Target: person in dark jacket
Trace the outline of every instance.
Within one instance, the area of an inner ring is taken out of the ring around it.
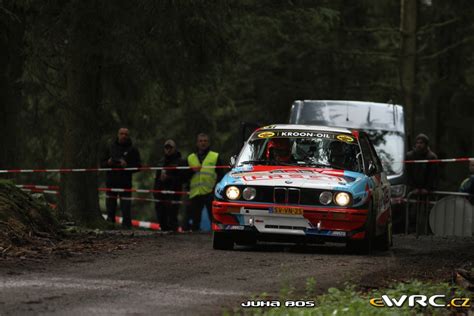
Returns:
[[[408,185],[412,190],[414,189],[419,191],[419,193],[425,194],[435,189],[438,181],[438,165],[435,163],[407,163],[407,181]],[[424,134],[418,134],[415,140],[415,146],[413,150],[408,152],[406,156],[407,160],[427,160],[437,159],[437,155],[433,152],[431,150],[429,146],[429,138]]]
[[[472,205],[473,203],[474,205],[474,160],[470,160],[472,161],[469,161],[469,170],[470,176],[464,180],[463,181],[460,186],[459,191],[465,193],[471,194],[472,196],[468,198]]]
[[[180,196],[181,195],[171,194],[154,193],[155,199],[160,200],[160,202],[155,202],[155,207],[157,219],[160,224],[162,231],[176,231],[178,227],[178,212],[179,206]],[[181,191],[184,180],[182,170],[172,169],[156,170],[155,182],[154,189],[157,190]],[[167,167],[185,166],[186,164],[179,151],[177,151],[176,143],[172,139],[168,139],[164,144],[164,157],[161,163],[162,166]]]
[[[101,167],[106,168],[124,168],[141,167],[140,153],[133,145],[129,135],[129,130],[126,128],[120,128],[116,139],[108,146],[103,154],[101,161]],[[125,228],[131,228],[131,192],[106,192],[107,221],[115,223],[115,216],[117,205],[117,198],[120,197],[120,206],[123,218],[122,225]],[[106,175],[106,184],[107,188],[126,188],[128,189],[132,187],[132,174],[136,171],[108,171]]]
[[[410,223],[413,223],[409,229],[415,228],[417,233],[422,234],[429,234],[430,232],[428,223],[430,208],[428,203],[429,199],[429,192],[436,189],[438,178],[438,163],[406,163],[407,177],[407,181],[410,191],[416,190],[417,195],[413,196],[419,201],[415,204],[410,206]],[[418,134],[415,139],[415,146],[413,150],[408,152],[406,156],[407,160],[428,160],[437,159],[437,155],[430,150],[429,143],[429,138],[424,134]]]
[[[222,166],[222,162],[219,153],[210,150],[210,139],[207,134],[201,133],[197,135],[196,151],[187,157],[188,166],[191,167],[188,176],[190,179],[190,204],[187,210],[187,218],[185,222],[185,229],[196,231],[200,230],[201,213],[204,206],[206,206],[209,218],[212,222],[212,204],[215,184],[221,180],[225,173],[224,169],[215,168],[211,168],[217,166]],[[192,226],[189,225],[190,220],[192,220]]]

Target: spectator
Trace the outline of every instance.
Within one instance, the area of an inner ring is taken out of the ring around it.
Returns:
[[[208,134],[200,133],[197,137],[197,149],[195,153],[191,153],[187,158],[188,165],[192,168],[190,171],[190,204],[187,210],[186,229],[199,230],[201,219],[201,212],[204,206],[206,206],[210,221],[212,221],[212,209],[213,193],[215,185],[223,177],[224,173],[222,169],[210,168],[200,168],[203,167],[221,166],[222,164],[218,153],[210,150],[210,140]],[[189,220],[192,219],[192,226],[189,228]]]
[[[416,229],[417,234],[429,234],[430,231],[428,223],[430,208],[428,201],[429,201],[429,197],[428,193],[436,188],[438,177],[438,165],[435,163],[406,163],[407,177],[407,183],[410,190],[416,190],[419,195],[416,197],[417,203],[410,206],[410,223],[414,223],[416,226],[410,225],[409,229]],[[437,159],[437,155],[432,152],[429,147],[429,138],[424,134],[419,134],[415,139],[415,146],[413,150],[408,152],[406,156],[407,160],[426,160]]]
[[[410,188],[418,190],[420,193],[425,194],[435,189],[438,181],[438,165],[431,163],[407,163],[407,183]],[[424,134],[419,134],[415,140],[415,147],[413,150],[408,152],[406,156],[407,160],[427,160],[437,159],[437,155],[430,150],[429,143],[429,138]]]
[[[164,202],[155,202],[155,208],[159,224],[160,222],[161,230],[165,231],[169,230],[176,231],[178,227],[178,213],[179,205],[176,203],[171,203],[180,200],[179,195],[164,194],[160,193],[155,193],[155,198]],[[175,169],[165,169],[163,170],[157,170],[155,180],[155,190],[162,190],[181,191],[183,183],[183,171]],[[172,139],[168,139],[164,144],[164,157],[161,164],[162,166],[167,167],[185,166],[185,162],[181,157],[181,153],[177,151],[176,144]]]
[[[123,168],[140,167],[141,161],[139,152],[132,144],[129,134],[129,130],[123,127],[118,130],[117,138],[106,148],[101,160],[101,167]],[[117,198],[120,197],[120,206],[123,219],[122,226],[127,229],[131,228],[131,192],[107,192],[106,195],[107,221],[115,223],[115,216],[117,204]],[[106,186],[109,188],[126,188],[128,189],[132,187],[132,173],[136,171],[108,171],[106,175]]]
[[[469,168],[470,176],[463,181],[460,186],[459,191],[464,193],[468,193],[469,194],[474,195],[474,160],[469,161]],[[474,197],[471,196],[469,199],[472,204],[474,201]]]

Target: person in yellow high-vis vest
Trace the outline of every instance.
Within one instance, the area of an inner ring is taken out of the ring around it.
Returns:
[[[197,137],[197,148],[196,152],[191,153],[187,158],[188,165],[191,169],[192,173],[190,183],[190,203],[187,212],[187,218],[185,224],[185,229],[191,229],[194,231],[198,231],[200,227],[202,209],[205,205],[211,222],[212,220],[212,203],[215,184],[223,177],[222,169],[210,168],[205,167],[213,167],[222,165],[220,158],[218,153],[210,150],[210,140],[208,134],[200,133]],[[192,225],[189,225],[190,220],[192,220]]]

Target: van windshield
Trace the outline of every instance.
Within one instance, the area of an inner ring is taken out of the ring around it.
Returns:
[[[371,140],[378,155],[387,174],[390,175],[401,174],[403,170],[404,148],[404,139],[402,134],[397,132],[384,131],[380,130],[365,130]]]

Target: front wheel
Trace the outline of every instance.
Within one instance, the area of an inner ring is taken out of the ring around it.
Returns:
[[[375,246],[375,215],[372,208],[372,203],[370,203],[368,210],[368,216],[366,224],[365,232],[365,236],[363,240],[349,240],[347,243],[347,248],[351,251],[362,254],[370,254],[373,250]]]
[[[234,242],[231,236],[222,232],[218,232],[214,231],[213,234],[213,249],[220,250],[232,250],[234,246]]]

